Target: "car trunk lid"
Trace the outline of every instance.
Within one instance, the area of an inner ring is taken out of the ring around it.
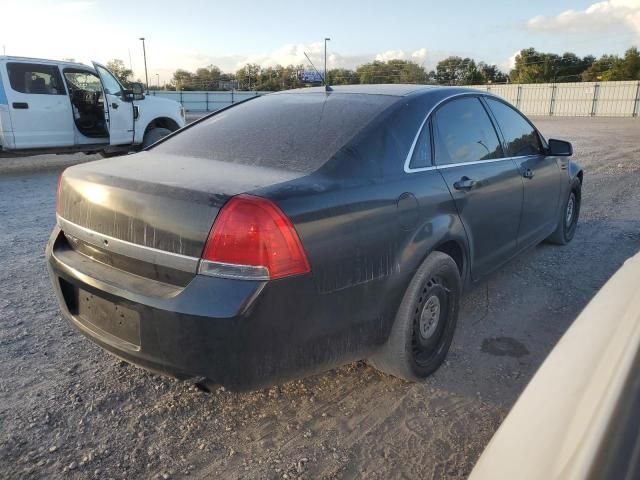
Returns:
[[[290,180],[303,175],[297,172],[223,162],[207,159],[144,152],[134,155],[102,160],[72,167],[63,174],[60,185],[58,215],[63,219],[93,235],[88,237],[93,246],[109,251],[108,240],[113,239],[129,244],[187,257],[200,257],[210,229],[221,207],[234,195]],[[103,244],[97,245],[98,239],[103,237]]]

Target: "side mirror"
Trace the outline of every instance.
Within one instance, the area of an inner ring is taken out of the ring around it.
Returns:
[[[144,91],[144,86],[140,83],[131,83],[130,88],[123,91],[123,98],[128,101],[137,100],[141,100],[145,98]]]
[[[573,153],[572,143],[563,140],[553,139],[549,139],[548,142],[549,149],[548,150],[550,156],[571,156]]]

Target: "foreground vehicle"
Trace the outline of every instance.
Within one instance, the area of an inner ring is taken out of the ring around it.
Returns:
[[[573,238],[579,213],[582,171],[569,159],[571,144],[557,140],[546,141],[525,117],[498,98],[470,89],[383,85],[289,91],[261,97],[215,113],[139,154],[71,167],[60,178],[56,226],[47,248],[50,274],[64,314],[74,326],[104,348],[133,363],[181,378],[198,377],[236,389],[254,388],[326,369],[366,357],[382,370],[409,380],[423,379],[441,365],[453,337],[463,285],[487,275],[521,251],[545,239],[564,244]]]
[[[627,261],[591,301],[564,335],[536,373],[483,453],[470,476],[470,480],[551,479],[640,479],[640,424],[637,419],[640,412],[640,253]]]
[[[0,156],[32,155],[41,153],[100,152],[107,156],[126,152],[148,146],[163,137],[185,125],[184,110],[180,104],[171,100],[145,96],[141,84],[133,84],[131,90],[126,89],[106,67],[94,62],[94,69],[83,64],[30,58],[0,56]]]

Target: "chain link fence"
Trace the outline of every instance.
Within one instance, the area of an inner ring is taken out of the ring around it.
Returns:
[[[255,96],[259,96],[271,92],[247,91],[174,91],[150,90],[149,95],[170,99],[181,103],[187,112],[210,112],[218,110]]]

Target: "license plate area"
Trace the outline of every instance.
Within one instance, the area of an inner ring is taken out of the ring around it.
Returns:
[[[76,315],[81,322],[87,324],[93,330],[97,329],[104,333],[139,347],[141,343],[140,338],[140,317],[139,312],[127,307],[111,302],[81,289],[78,289],[77,306],[77,313]]]

